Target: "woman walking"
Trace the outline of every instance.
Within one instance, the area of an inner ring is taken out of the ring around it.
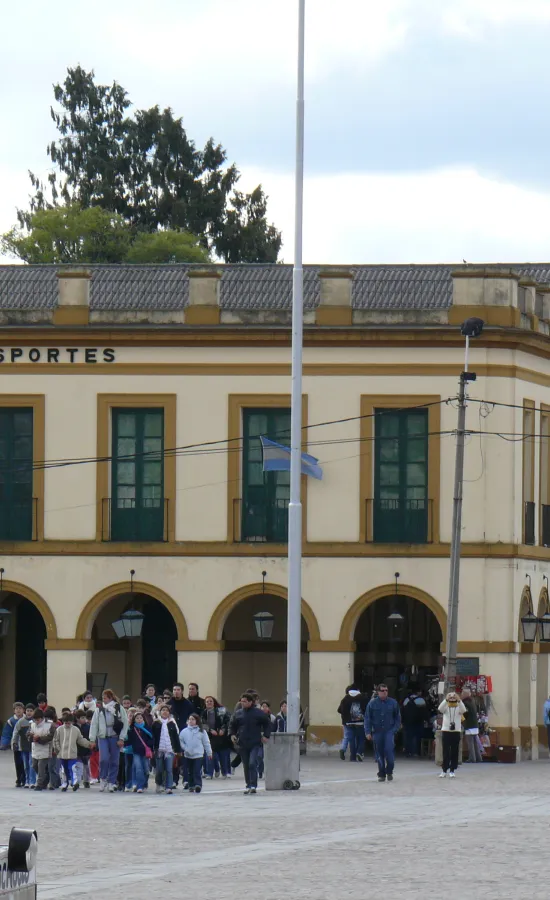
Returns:
[[[150,768],[150,760],[153,756],[153,735],[146,727],[142,713],[136,711],[132,724],[129,728],[128,735],[128,743],[131,745],[133,753],[133,762],[132,779],[137,793],[142,793],[147,788]]]
[[[454,779],[458,763],[459,747],[462,735],[462,717],[467,710],[456,692],[451,691],[438,707],[439,712],[443,714],[442,731],[442,742],[443,758],[441,778],[445,778],[447,774]]]
[[[223,778],[231,777],[230,757],[231,743],[228,733],[230,717],[225,707],[218,702],[212,695],[204,698],[205,708],[202,714],[202,722],[204,729],[210,741],[212,752],[212,758],[205,757],[205,768],[207,776],[212,778],[214,774],[219,778],[220,770]]]
[[[212,757],[212,751],[208,735],[202,730],[201,717],[197,712],[189,715],[187,727],[181,731],[179,738],[181,746],[188,764],[188,788],[190,792],[200,793],[202,788],[202,766],[205,753],[210,761]]]
[[[483,760],[479,739],[479,728],[477,708],[471,692],[468,688],[464,688],[461,695],[466,711],[464,717],[464,728],[468,749],[468,763],[481,763]]]
[[[168,705],[163,705],[160,710],[160,718],[153,723],[153,743],[156,765],[156,793],[161,793],[163,789],[163,782],[167,794],[173,794],[173,772],[175,755],[181,753],[181,749],[176,722]]]
[[[90,729],[90,742],[94,745],[99,742],[101,791],[105,791],[108,786],[109,792],[116,792],[120,752],[128,732],[128,724],[127,713],[112,690],[106,688],[103,692],[101,705],[95,710]]]

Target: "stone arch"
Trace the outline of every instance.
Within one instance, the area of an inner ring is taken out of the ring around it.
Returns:
[[[259,595],[263,593],[279,597],[285,600],[289,599],[286,587],[271,583],[256,583],[240,587],[224,598],[213,612],[208,626],[207,641],[218,641],[222,639],[223,628],[230,613],[240,602],[250,597]],[[301,604],[301,612],[309,630],[309,641],[320,641],[320,631],[316,616],[307,602],[302,599]]]
[[[46,629],[46,640],[57,640],[57,627],[55,618],[49,606],[41,596],[31,588],[18,582],[3,579],[3,588],[4,592],[18,594],[32,603],[40,613],[44,622]]]
[[[379,599],[393,595],[395,591],[395,583],[387,585],[382,585],[372,589],[360,596],[348,610],[343,619],[341,627],[339,640],[347,644],[354,639],[355,628],[362,613],[372,604]],[[411,585],[399,584],[399,596],[410,597],[417,600],[426,606],[434,615],[441,629],[443,643],[445,642],[446,636],[447,616],[440,604],[430,595],[424,591]]]
[[[188,632],[186,620],[180,608],[174,600],[160,588],[144,582],[134,581],[133,585],[128,581],[107,586],[93,596],[88,602],[80,614],[77,624],[75,636],[77,640],[89,640],[94,622],[99,612],[111,599],[122,594],[128,594],[132,591],[136,594],[146,594],[163,604],[173,617],[177,629],[178,641],[188,641]]]
[[[538,608],[537,615],[540,619],[544,615],[548,608],[549,596],[547,587],[543,586],[540,592],[538,602]]]

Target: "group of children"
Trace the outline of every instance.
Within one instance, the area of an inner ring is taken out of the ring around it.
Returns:
[[[230,778],[239,760],[238,756],[231,763],[230,713],[212,696],[200,698],[197,690],[187,698],[175,696],[168,690],[157,696],[153,685],[148,685],[143,697],[134,704],[126,694],[120,702],[110,690],[105,691],[101,700],[96,700],[90,692],[80,695],[74,708],[63,708],[60,719],[44,694],[38,694],[36,705],[15,702],[12,716],[5,724],[0,741],[0,747],[13,750],[16,773],[16,787],[38,791],[59,789],[64,792],[99,783],[101,790],[143,793],[148,787],[150,773],[154,770],[157,793],[172,794],[181,777],[184,790],[200,794],[203,776]],[[273,730],[286,731],[286,703],[282,702],[278,716],[273,715],[268,702],[264,701],[261,708],[269,716]],[[114,776],[99,770],[100,752],[108,754],[110,740],[116,751]],[[263,775],[263,759],[258,767]]]

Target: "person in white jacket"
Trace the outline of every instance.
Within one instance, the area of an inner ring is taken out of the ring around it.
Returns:
[[[188,787],[190,792],[200,793],[202,788],[202,767],[205,754],[210,761],[212,757],[211,745],[207,734],[203,730],[200,716],[196,714],[191,714],[188,719],[187,727],[180,732],[180,744],[188,764]]]
[[[458,764],[459,747],[462,736],[462,717],[466,711],[466,707],[456,692],[451,690],[438,708],[439,712],[443,714],[442,727],[442,743],[443,757],[441,778],[445,778],[447,774],[454,779]]]

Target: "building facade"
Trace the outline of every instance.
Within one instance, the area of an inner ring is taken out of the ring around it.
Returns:
[[[177,677],[232,704],[244,688],[254,686],[277,707],[285,691],[288,472],[263,473],[259,434],[286,443],[289,431],[291,270],[286,266],[217,266],[206,268],[179,266],[91,266],[87,270],[13,266],[0,267],[0,510],[1,604],[12,612],[9,633],[0,640],[1,715],[6,715],[15,696],[27,702],[43,687],[56,705],[65,705],[88,685],[138,694],[147,680],[167,687]],[[549,689],[548,644],[523,642],[519,620],[532,603],[536,615],[546,612],[550,557],[550,265],[503,267],[427,266],[306,267],[303,403],[304,447],[321,461],[323,481],[303,479],[302,701],[312,741],[337,741],[341,731],[336,708],[347,684],[355,679],[366,690],[383,677],[394,690],[409,677],[439,672],[446,629],[458,377],[463,368],[464,344],[459,325],[467,316],[480,315],[486,326],[470,352],[470,366],[477,374],[468,405],[458,654],[479,661],[479,671],[493,678],[493,723],[502,743],[515,744],[536,757],[542,737],[542,706]],[[137,607],[145,616],[141,638],[118,639],[112,625],[128,607]],[[260,611],[274,615],[273,637],[260,641],[252,618]],[[399,635],[387,617],[401,615]]]

